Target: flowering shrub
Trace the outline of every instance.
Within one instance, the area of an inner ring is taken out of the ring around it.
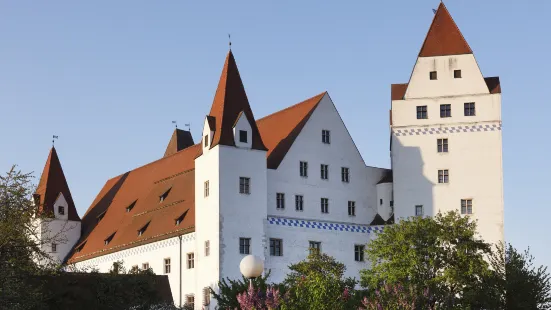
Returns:
[[[279,290],[273,287],[268,287],[265,293],[260,289],[255,289],[251,283],[247,291],[237,295],[237,299],[241,310],[273,310],[278,309],[281,302],[281,299]]]

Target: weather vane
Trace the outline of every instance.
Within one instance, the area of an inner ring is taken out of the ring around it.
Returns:
[[[231,51],[231,34],[228,34],[229,42],[229,48]]]
[[[177,121],[172,121],[172,124],[175,124],[175,127],[178,128],[177,125]]]
[[[52,145],[53,147],[55,143],[55,139],[58,139],[58,136],[57,135],[53,135],[52,141]]]
[[[187,123],[183,126],[187,127],[189,132],[190,132],[190,123]]]

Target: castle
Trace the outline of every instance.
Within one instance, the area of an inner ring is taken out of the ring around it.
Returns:
[[[53,214],[47,224],[52,232],[68,226],[66,243],[45,245],[53,259],[106,271],[118,260],[123,260],[126,267],[152,268],[155,273],[168,275],[176,305],[193,304],[196,309],[214,309],[215,301],[209,298],[208,287],[215,288],[220,278],[240,278],[239,263],[246,254],[253,254],[265,260],[265,270],[271,270],[271,281],[278,282],[284,279],[289,264],[305,259],[310,251],[319,250],[332,256],[347,265],[347,276],[357,277],[360,270],[369,267],[364,256],[365,245],[386,226],[408,216],[431,216],[440,211],[456,210],[477,220],[480,234],[487,242],[503,242],[503,204],[501,106],[500,78],[483,76],[469,46],[445,6],[441,2],[422,46],[408,83],[391,85],[390,136],[391,170],[367,166],[347,130],[329,94],[325,92],[260,119],[256,119],[246,94],[233,53],[228,52],[209,115],[204,118],[201,141],[196,144],[188,131],[175,129],[163,158],[108,180],[82,218],[78,215],[55,148],[51,150],[34,198],[39,210]]]

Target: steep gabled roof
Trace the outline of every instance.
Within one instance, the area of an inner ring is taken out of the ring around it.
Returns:
[[[408,83],[404,83],[406,84],[391,84],[391,100],[403,100],[408,86]]]
[[[264,142],[268,148],[267,159],[267,165],[269,169],[276,169],[279,165],[315,109],[323,97],[328,93],[324,92],[302,102],[280,111],[267,116],[257,121],[257,124]]]
[[[193,137],[189,131],[182,130],[176,128],[167,146],[164,156],[165,157],[172,155],[186,148],[194,145]]]
[[[473,52],[460,31],[443,2],[441,2],[436,13],[419,54],[419,57],[445,56],[450,55],[472,54]]]
[[[254,116],[249,104],[245,90],[233,55],[230,49],[225,62],[209,115],[215,119],[215,130],[212,143],[211,148],[219,144],[222,145],[235,146],[233,126],[240,113],[244,112],[252,128],[252,149],[262,150],[266,149],[256,125]]]
[[[484,79],[488,87],[490,93],[492,94],[501,93],[501,90],[500,81],[499,77],[486,77]]]
[[[67,204],[68,219],[72,221],[80,221],[80,218],[77,212],[65,177],[55,148],[52,147],[49,154],[37,188],[35,194],[35,198],[38,205],[38,211],[43,214],[53,216],[54,212],[54,205],[61,192],[63,195],[68,205]]]

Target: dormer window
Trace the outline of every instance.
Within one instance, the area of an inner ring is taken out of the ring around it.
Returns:
[[[437,72],[435,71],[431,71],[429,75],[431,81],[432,80],[437,80]]]
[[[63,215],[65,214],[65,210],[64,206],[58,206],[58,213],[59,215]]]
[[[170,191],[170,189],[168,189],[165,193],[160,196],[159,197],[159,202],[162,203],[167,197]]]
[[[206,135],[204,137],[204,147],[208,147],[209,143],[209,137],[210,136]]]
[[[106,212],[107,211],[104,211],[97,216],[97,221],[100,222],[103,218]]]
[[[115,232],[113,233],[104,240],[104,245],[108,245],[112,240],[113,239],[115,234],[117,233]]]
[[[454,70],[454,78],[459,79],[457,78],[462,78],[462,74],[461,70]]]
[[[175,220],[175,225],[177,226],[181,224],[187,213],[187,211],[185,212],[177,218]]]
[[[149,222],[147,223],[143,226],[143,227],[138,230],[138,236],[142,236],[143,234],[146,230],[150,222]]]
[[[133,209],[136,204],[137,200],[135,201],[129,205],[126,209],[127,214],[129,212]]]
[[[247,131],[243,130],[239,130],[239,141],[243,143],[247,143],[248,142],[248,138]]]
[[[77,253],[81,252],[86,243],[86,241],[80,245],[77,247],[76,246],[75,252]]]

